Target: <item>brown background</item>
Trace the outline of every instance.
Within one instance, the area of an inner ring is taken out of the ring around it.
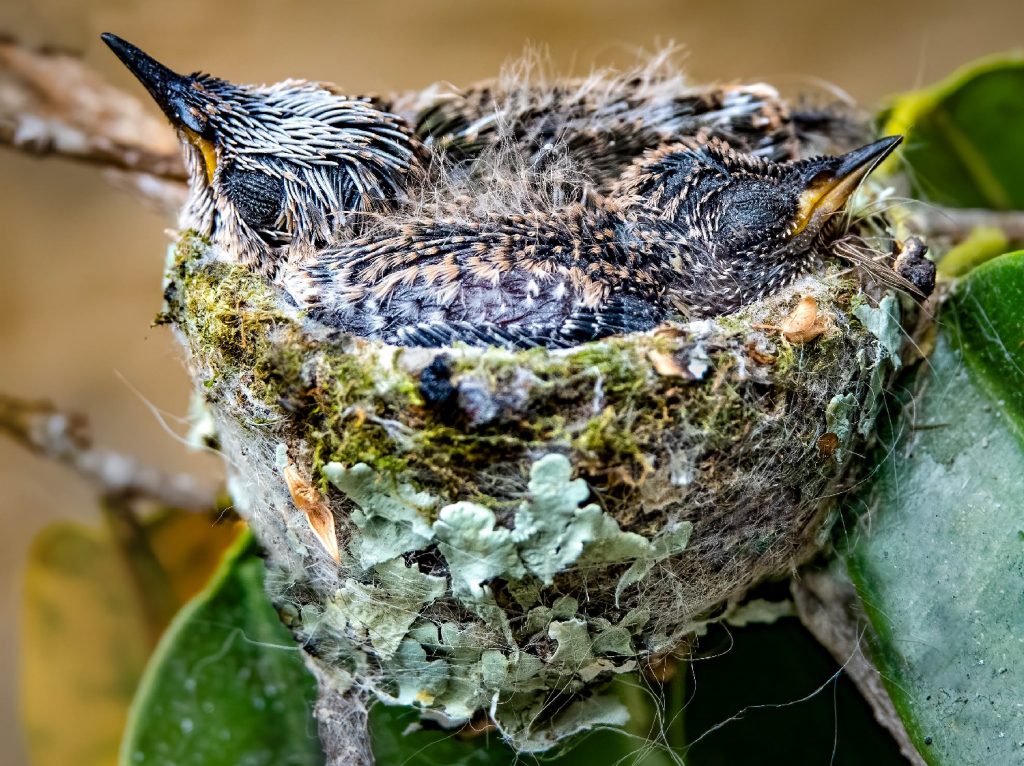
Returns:
[[[529,42],[546,46],[557,71],[583,73],[593,65],[630,60],[633,49],[674,41],[683,45],[685,65],[693,80],[757,79],[772,82],[791,92],[835,85],[865,105],[877,104],[888,94],[927,84],[975,57],[1024,45],[1024,4],[1018,0],[975,2],[823,2],[819,0],[693,2],[580,0],[524,0],[483,3],[416,0],[377,3],[252,1],[216,4],[208,0],[149,3],[115,0],[0,0],[0,29],[30,42],[52,43],[78,51],[116,83],[140,91],[96,37],[102,31],[115,31],[179,70],[200,68],[231,79],[261,83],[291,76],[333,80],[354,92],[417,88],[439,79],[461,84],[492,75]],[[0,391],[47,398],[90,415],[100,442],[164,466],[217,476],[215,460],[191,454],[164,430],[156,410],[174,430],[187,407],[188,385],[169,332],[149,327],[157,309],[167,221],[106,184],[92,169],[63,163],[32,160],[0,151]],[[0,629],[0,764],[21,766],[25,758],[17,733],[17,622],[25,549],[34,532],[55,518],[93,519],[96,512],[88,489],[74,477],[0,440]]]

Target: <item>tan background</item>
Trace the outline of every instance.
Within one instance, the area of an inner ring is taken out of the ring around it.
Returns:
[[[290,76],[335,80],[353,92],[421,87],[441,78],[462,84],[491,75],[529,41],[547,46],[558,71],[583,72],[593,64],[629,60],[630,50],[675,40],[684,46],[687,68],[694,80],[743,78],[771,81],[792,92],[831,83],[868,105],[889,94],[931,82],[975,57],[1024,45],[1024,4],[1018,0],[975,2],[824,2],[817,0],[696,2],[579,0],[528,0],[468,3],[451,0],[360,3],[265,0],[215,4],[209,0],[148,3],[121,0],[0,0],[0,30],[32,42],[53,43],[82,52],[86,59],[122,86],[140,90],[96,37],[102,31],[115,31],[179,70],[201,69],[241,81],[271,81]],[[47,398],[91,415],[99,441],[154,463],[216,476],[215,460],[190,454],[163,429],[153,407],[174,427],[187,408],[188,386],[169,332],[149,327],[157,309],[167,221],[105,184],[91,168],[24,158],[0,152],[0,391]],[[58,518],[93,519],[95,512],[89,491],[77,479],[0,441],[0,616],[0,733],[0,766],[22,766],[25,757],[17,733],[17,623],[24,552],[34,532]]]

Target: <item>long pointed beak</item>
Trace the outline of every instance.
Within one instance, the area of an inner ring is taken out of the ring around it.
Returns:
[[[807,169],[807,186],[800,196],[797,218],[797,232],[816,222],[841,210],[862,182],[903,140],[902,136],[890,136],[836,157],[827,157],[811,162]]]
[[[859,183],[904,140],[902,136],[896,135],[883,138],[872,143],[835,158],[838,162],[832,172],[838,183],[853,182]]]
[[[101,38],[115,54],[145,87],[150,94],[174,125],[187,127],[199,134],[206,128],[206,117],[194,106],[195,97],[190,98],[194,77],[179,75],[150,56],[134,45],[111,33],[103,33]]]

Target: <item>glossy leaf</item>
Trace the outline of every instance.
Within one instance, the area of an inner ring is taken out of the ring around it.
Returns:
[[[944,314],[953,335],[976,380],[1017,425],[1019,435],[1024,435],[1024,251],[1000,257],[977,268],[958,287]]]
[[[254,554],[248,535],[233,548],[206,589],[176,616],[149,663],[134,701],[121,752],[121,766],[209,766],[316,765],[324,762],[311,711],[316,688],[302,661],[300,651],[263,592],[264,562]]]
[[[1020,428],[1024,326],[1019,318],[1024,285],[1024,254],[1003,256],[975,270],[964,280],[946,312],[935,352],[921,372],[908,422],[881,464],[868,503],[871,511],[847,562],[875,631],[873,654],[916,747],[931,764],[1024,763],[1024,515],[1024,442]]]
[[[145,609],[129,560],[123,555],[109,528],[60,522],[44,530],[33,543],[28,555],[21,635],[21,703],[27,745],[33,766],[111,766],[116,763],[118,748],[133,693],[153,647],[152,640],[166,625],[152,623],[153,611]],[[144,523],[143,533],[170,586],[171,593],[183,603],[202,586],[236,532],[232,525],[215,525],[208,515],[167,511]]]
[[[906,140],[901,154],[916,194],[928,200],[955,207],[975,207],[1001,210],[1024,209],[1024,57],[1012,56],[992,59],[971,65],[935,86],[899,97],[883,118],[882,134],[904,133]]]
[[[21,647],[21,702],[28,749],[33,766],[64,766],[72,763],[84,766],[110,766],[114,764],[130,700],[151,648],[145,617],[113,542],[105,531],[75,524],[58,524],[43,531],[33,543],[27,569]]]
[[[1007,236],[1000,228],[991,226],[979,226],[969,233],[966,239],[953,247],[944,254],[938,264],[938,270],[942,276],[953,278],[962,276],[968,273],[974,268],[1013,249]]]

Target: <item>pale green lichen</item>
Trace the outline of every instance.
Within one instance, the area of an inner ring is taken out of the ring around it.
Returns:
[[[561,455],[546,455],[531,467],[530,500],[522,504],[515,517],[514,538],[524,567],[546,585],[551,585],[556,575],[579,561],[589,564],[621,562],[636,559],[652,546],[642,535],[622,531],[617,522],[593,503],[581,506],[588,498],[591,492],[585,481],[572,478],[572,468],[567,458]]]
[[[827,432],[833,433],[838,437],[839,445],[833,453],[833,459],[840,465],[844,460],[855,430],[855,424],[851,422],[851,418],[855,418],[859,412],[859,406],[856,395],[849,393],[844,395],[836,395],[829,402],[825,409],[826,421],[825,427]]]
[[[900,323],[900,312],[898,300],[894,294],[888,294],[881,299],[877,308],[872,307],[866,303],[859,304],[854,310],[854,314],[871,334],[877,338],[896,368],[900,366],[900,355],[903,343],[904,331]]]
[[[615,591],[615,603],[619,604],[623,591],[630,586],[640,581],[650,572],[653,567],[671,556],[681,553],[689,542],[692,532],[692,524],[688,522],[677,522],[669,524],[649,542],[643,537],[644,543],[633,556],[631,566],[620,578]]]
[[[873,432],[878,413],[883,403],[882,393],[886,382],[892,372],[899,369],[902,365],[901,352],[905,332],[900,322],[901,315],[899,303],[895,295],[890,293],[883,297],[876,309],[865,302],[854,308],[854,314],[879,343],[872,351],[863,348],[858,351],[858,360],[862,370],[868,377],[867,411],[860,418],[858,431],[861,436],[867,436]]]
[[[443,508],[433,529],[439,543],[439,550],[448,563],[451,574],[453,592],[456,596],[480,599],[488,595],[483,583],[498,577],[505,577],[517,580],[526,575],[511,531],[502,527],[495,528],[497,516],[489,509],[473,503],[459,502]]]
[[[550,586],[557,575],[576,565],[599,565],[630,561],[630,568],[622,575],[615,594],[640,580],[656,563],[684,550],[693,527],[689,523],[671,524],[651,541],[639,534],[622,531],[617,522],[594,504],[582,505],[591,492],[585,481],[572,478],[572,467],[563,455],[546,455],[531,467],[530,497],[519,506],[512,529],[498,526],[495,512],[478,504],[462,501],[441,508],[432,527],[426,522],[439,500],[405,485],[394,485],[362,463],[348,469],[334,462],[324,467],[325,476],[356,505],[350,517],[361,534],[353,537],[348,546],[361,565],[368,568],[406,552],[421,550],[436,540],[450,570],[453,592],[460,597],[482,599],[490,596],[484,584],[495,577],[518,583],[531,573],[544,585]]]
[[[370,467],[361,463],[349,468],[333,461],[323,467],[323,475],[356,504],[349,517],[360,533],[349,542],[349,550],[363,568],[369,568],[405,553],[425,548],[434,537],[430,519],[437,505],[437,499],[426,492],[418,492],[408,484],[396,483],[378,474]]]
[[[401,705],[432,705],[438,697],[447,689],[449,678],[449,667],[443,659],[428,660],[426,652],[420,642],[411,638],[404,638],[401,643],[394,657],[393,665],[398,688],[396,700]]]
[[[351,627],[357,635],[365,636],[381,659],[386,661],[393,657],[423,608],[446,593],[446,578],[427,575],[405,564],[398,558],[375,566],[374,570],[380,580],[380,585],[367,585],[348,578],[337,592],[334,601],[347,620],[347,627]]]
[[[504,721],[504,730],[516,743],[519,750],[524,753],[541,752],[548,750],[566,738],[602,727],[624,727],[629,721],[629,710],[616,695],[604,694],[578,699],[558,709],[552,716],[548,700],[533,698],[531,704],[522,704],[515,700],[505,704],[498,704],[495,709],[495,717]],[[538,726],[536,722],[545,720],[547,725]]]
[[[550,582],[576,565],[599,566],[629,561],[623,584],[637,583],[655,563],[683,549],[690,535],[690,524],[673,525],[653,540],[624,531],[595,504],[584,504],[590,493],[585,483],[571,478],[571,466],[563,455],[547,455],[537,460],[531,469],[530,494],[514,514],[512,528],[502,526],[492,509],[462,501],[441,508],[431,528],[423,522],[437,504],[435,497],[397,487],[362,464],[349,469],[331,463],[325,469],[328,479],[356,505],[351,514],[357,529],[349,544],[354,553],[367,550],[369,540],[393,553],[411,540],[410,531],[415,526],[420,551],[435,543],[446,564],[446,579],[425,574],[404,563],[401,557],[373,565],[374,583],[348,577],[333,600],[336,608],[345,615],[346,627],[369,642],[386,677],[395,679],[392,701],[429,707],[452,720],[465,720],[497,699],[498,724],[514,727],[525,709],[541,707],[552,690],[569,693],[603,676],[636,669],[634,639],[650,620],[648,610],[631,610],[618,623],[582,616],[577,598],[560,596],[550,606],[536,605],[526,614],[519,636],[544,635],[554,648],[540,657],[520,647],[503,611],[495,604],[488,583],[495,580]],[[419,617],[427,606],[448,594],[474,606],[480,622],[432,622]],[[539,598],[542,588],[536,588],[532,600]],[[374,560],[365,553],[360,563]]]

